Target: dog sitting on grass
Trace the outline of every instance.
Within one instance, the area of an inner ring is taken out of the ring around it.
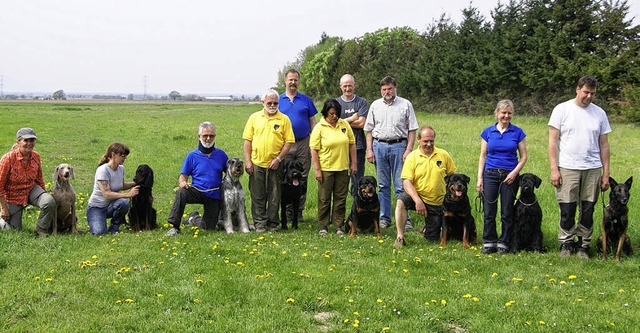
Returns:
[[[72,233],[77,233],[76,199],[76,194],[70,183],[70,179],[75,179],[75,173],[73,167],[68,164],[64,163],[57,166],[53,174],[54,186],[51,192],[51,196],[55,199],[57,208],[56,209],[56,215],[52,222],[51,231],[54,236],[59,231],[61,232],[68,231]]]
[[[223,180],[221,186],[221,192],[222,200],[221,211],[218,225],[223,227],[227,234],[233,233],[235,229],[244,233],[248,233],[250,229],[247,219],[245,207],[245,196],[244,191],[240,182],[240,178],[244,172],[244,162],[239,158],[230,158],[227,163],[227,168],[226,175]]]
[[[626,180],[625,183],[619,184],[610,176],[609,181],[611,186],[610,193],[610,198],[609,205],[606,206],[602,224],[602,233],[597,242],[597,249],[602,252],[602,260],[606,260],[607,256],[607,250],[616,251],[615,257],[617,261],[620,261],[621,252],[624,252],[628,257],[633,252],[630,239],[627,233],[628,223],[628,209],[627,204],[629,200],[632,181],[632,177]]]

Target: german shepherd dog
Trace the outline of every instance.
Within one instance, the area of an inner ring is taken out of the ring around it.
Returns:
[[[229,234],[234,232],[234,230],[238,230],[244,233],[248,233],[250,228],[247,219],[245,205],[245,194],[239,179],[244,174],[244,162],[239,158],[230,158],[227,163],[227,168],[226,175],[223,180],[221,186],[222,204],[220,217],[218,225],[223,226],[226,233]]]
[[[153,206],[153,200],[152,189],[154,182],[154,173],[150,166],[146,164],[142,164],[137,167],[136,173],[133,179],[134,183],[140,188],[138,194],[131,199],[131,207],[128,213],[129,223],[133,231],[138,232],[151,230],[157,228],[156,214],[156,210]]]
[[[382,237],[379,226],[379,220],[380,206],[378,196],[376,192],[377,188],[377,182],[375,178],[371,176],[364,176],[358,180],[357,191],[354,197],[350,215],[349,215],[345,224],[345,229],[348,233],[350,237],[354,237],[358,231],[363,232],[374,232],[378,238]]]
[[[632,248],[630,239],[627,233],[628,223],[628,209],[627,204],[629,200],[633,176],[626,180],[625,183],[619,184],[611,177],[608,178],[611,186],[609,195],[610,197],[609,205],[606,206],[602,223],[602,233],[597,241],[597,249],[602,252],[602,260],[606,260],[607,256],[607,250],[616,250],[615,260],[620,261],[621,252],[623,252],[628,256],[632,254]]]
[[[453,173],[445,177],[446,187],[446,192],[443,204],[443,221],[440,246],[445,246],[447,240],[453,238],[461,240],[463,248],[469,248],[471,243],[475,244],[477,236],[475,220],[471,213],[471,208],[467,192],[468,185],[470,181],[469,177],[463,174],[457,174]]]
[[[70,183],[70,179],[75,179],[75,173],[73,167],[68,164],[64,163],[57,166],[53,174],[54,184],[51,194],[55,200],[57,205],[56,212],[56,216],[53,220],[51,231],[54,235],[59,231],[69,231],[74,234],[77,233],[76,197],[76,193]]]
[[[281,229],[286,230],[288,229],[287,225],[286,206],[291,203],[293,209],[292,220],[292,229],[298,229],[298,219],[300,200],[302,193],[303,164],[299,161],[285,160],[281,196]]]
[[[514,213],[514,224],[512,248],[512,252],[529,251],[545,252],[543,245],[543,234],[541,229],[542,219],[542,211],[534,191],[537,188],[541,185],[542,180],[534,174],[529,173],[521,174],[520,183],[520,195],[515,204]]]

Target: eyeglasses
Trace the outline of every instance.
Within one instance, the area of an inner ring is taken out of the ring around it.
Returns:
[[[24,141],[30,143],[34,142],[37,140],[34,138],[30,138],[28,139],[21,139]]]
[[[118,155],[120,155],[122,157],[127,158],[128,154],[122,153],[118,153]]]
[[[211,138],[211,139],[216,137],[216,135],[214,134],[199,134],[199,136],[206,139]]]
[[[266,102],[266,105],[269,106],[276,106],[280,103],[276,102]]]

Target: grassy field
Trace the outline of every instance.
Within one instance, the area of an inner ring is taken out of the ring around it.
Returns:
[[[242,130],[249,115],[260,109],[260,105],[170,104],[6,103],[0,103],[0,151],[6,151],[13,145],[18,127],[33,126],[39,138],[36,149],[42,156],[47,186],[51,187],[51,175],[56,165],[63,162],[74,165],[77,178],[72,182],[78,195],[79,234],[42,238],[33,237],[37,210],[27,210],[23,232],[8,231],[0,234],[0,331],[77,332],[112,331],[123,332],[194,331],[251,332],[639,332],[640,280],[638,256],[624,257],[622,262],[560,258],[556,239],[558,212],[548,170],[546,117],[519,117],[516,112],[514,122],[527,132],[529,160],[522,172],[532,172],[544,179],[538,194],[544,215],[543,228],[548,254],[526,253],[515,255],[480,255],[481,245],[465,250],[455,240],[443,248],[425,241],[417,232],[408,233],[406,248],[393,250],[394,228],[384,230],[382,240],[362,234],[353,239],[330,234],[326,237],[318,237],[315,179],[311,178],[305,220],[298,231],[261,234],[232,234],[185,229],[179,237],[165,238],[167,213],[170,209],[181,163],[187,152],[195,148],[197,125],[206,119],[218,125],[216,145],[232,157],[242,157]],[[137,164],[145,163],[154,167],[156,178],[154,197],[161,229],[144,233],[125,232],[101,237],[90,236],[84,213],[99,158],[113,140],[127,144],[132,151],[125,164],[127,180],[132,178]],[[490,109],[485,117],[418,113],[419,124],[430,124],[437,130],[436,145],[451,152],[460,172],[468,174],[475,185],[480,131],[493,121]],[[614,123],[610,137],[612,174],[619,182],[640,174],[639,157],[640,135],[635,125]],[[633,244],[640,244],[638,221],[640,209],[633,187],[630,205],[630,233]],[[594,219],[600,222],[603,204],[599,200]],[[482,215],[474,210],[478,227],[482,233]],[[418,227],[423,223],[416,215],[412,216]],[[367,174],[373,174],[373,165],[367,164]],[[476,207],[474,190],[469,193]],[[596,221],[595,236],[601,233]]]

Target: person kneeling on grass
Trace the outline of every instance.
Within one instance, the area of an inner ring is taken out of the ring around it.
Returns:
[[[184,160],[178,181],[180,186],[176,192],[175,199],[168,217],[168,221],[173,227],[167,232],[165,236],[173,236],[180,233],[180,227],[186,204],[202,204],[204,212],[200,219],[198,212],[194,211],[187,220],[188,223],[203,225],[205,230],[214,230],[217,224],[221,205],[221,196],[220,187],[223,175],[226,171],[228,156],[222,149],[215,148],[216,126],[210,122],[204,122],[199,125],[198,133],[199,143],[196,149],[188,153]],[[187,183],[190,175],[192,183]],[[193,220],[201,220],[201,223]]]

